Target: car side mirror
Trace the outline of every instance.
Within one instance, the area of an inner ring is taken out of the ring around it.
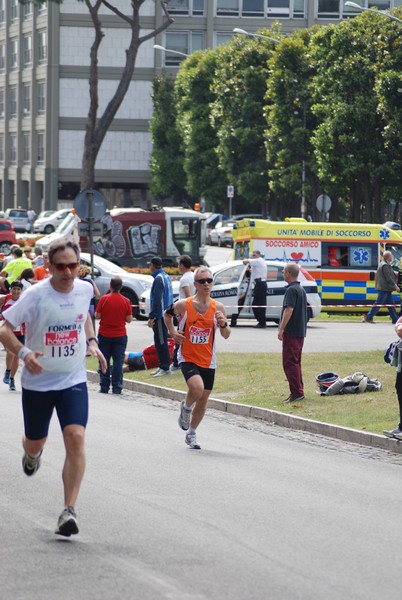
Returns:
[[[93,276],[96,277],[100,277],[101,275],[101,273],[98,268],[94,266],[93,269]]]

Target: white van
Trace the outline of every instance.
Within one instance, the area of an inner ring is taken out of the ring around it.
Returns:
[[[68,215],[57,228],[54,232],[39,239],[37,243],[43,250],[47,250],[51,243],[58,239],[65,237],[66,238],[71,239],[73,238],[74,228],[75,215],[70,211]]]

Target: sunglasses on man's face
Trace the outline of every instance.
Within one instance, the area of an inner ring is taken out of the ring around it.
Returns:
[[[195,280],[195,283],[203,284],[207,283],[210,284],[214,281],[213,280],[212,278],[202,278],[204,279],[199,279]]]
[[[74,262],[72,263],[53,263],[53,265],[57,270],[61,271],[65,271],[67,268],[71,270],[77,269],[80,263],[78,262]]]

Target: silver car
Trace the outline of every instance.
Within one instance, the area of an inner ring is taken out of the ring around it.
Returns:
[[[237,315],[240,295],[246,288],[246,294],[239,319],[255,319],[252,309],[253,293],[253,285],[246,285],[248,265],[244,265],[241,261],[233,261],[210,267],[214,282],[210,297],[216,298],[224,304],[228,316]],[[266,260],[267,270],[267,279],[266,320],[278,323],[280,319],[284,294],[287,286],[283,276],[284,262]],[[298,280],[306,292],[308,305],[308,318],[317,317],[321,311],[321,301],[318,291],[316,282],[301,266]],[[140,314],[144,319],[148,316],[150,308],[149,291],[141,295],[140,304]],[[172,281],[174,300],[178,300],[178,293],[179,281]]]
[[[142,319],[139,313],[139,299],[145,291],[151,288],[154,278],[150,275],[146,275],[130,273],[111,262],[99,256],[94,256],[93,262],[94,266],[93,271],[94,280],[102,296],[110,292],[109,287],[110,281],[113,276],[120,276],[123,282],[123,287],[121,291],[122,295],[128,298],[133,308],[133,316],[138,319]],[[91,266],[90,254],[86,253],[81,253],[80,257],[81,263]]]

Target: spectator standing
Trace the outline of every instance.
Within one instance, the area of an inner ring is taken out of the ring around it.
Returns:
[[[44,263],[43,255],[43,251],[41,247],[39,246],[35,246],[34,251],[34,258],[32,259],[32,263],[33,267],[38,267],[43,265]]]
[[[41,281],[41,280],[50,277],[49,262],[48,253],[44,251],[43,256],[43,264],[42,264],[34,269],[34,273],[36,281]]]
[[[267,270],[266,263],[259,250],[253,250],[251,259],[243,259],[243,264],[250,264],[252,270],[251,273],[251,284],[254,284],[253,307],[253,313],[258,322],[256,326],[258,328],[266,328],[266,303],[267,287],[266,278]]]
[[[191,269],[192,264],[192,260],[190,256],[186,255],[182,255],[178,260],[178,270],[182,276],[179,283],[179,300],[181,300],[194,295],[195,293],[194,279],[194,275]],[[180,345],[176,344],[173,356],[173,362],[171,368],[171,372],[179,371],[180,369],[177,357],[179,346]]]
[[[27,213],[29,225],[29,231],[32,232],[33,232],[33,225],[37,215],[33,208],[31,207],[30,206],[27,212]]]
[[[399,409],[399,422],[395,429],[391,430],[384,430],[383,432],[386,437],[395,438],[402,441],[402,351],[398,347],[393,356],[391,361],[391,365],[397,367],[395,387],[397,394]],[[402,318],[399,318],[395,325],[395,331],[399,338],[402,338]],[[398,346],[402,344],[402,340],[400,340]]]
[[[376,290],[379,292],[376,300],[369,312],[363,317],[363,322],[368,323],[374,323],[373,318],[380,310],[381,305],[388,305],[387,307],[393,323],[395,324],[398,319],[392,296],[392,291],[400,292],[400,289],[397,284],[396,280],[396,276],[391,266],[393,254],[389,251],[384,251],[383,258],[378,268],[376,274]]]
[[[304,400],[304,388],[301,364],[302,351],[307,328],[307,297],[304,289],[298,281],[299,267],[296,263],[287,263],[283,272],[284,278],[288,285],[285,292],[280,322],[278,332],[278,338],[282,343],[282,360],[283,368],[289,384],[290,394],[284,401],[286,403]]]
[[[105,358],[107,364],[107,368],[105,372],[100,371],[100,393],[109,393],[110,383],[112,383],[112,394],[121,394],[123,387],[123,366],[127,341],[126,323],[132,322],[132,308],[129,300],[122,295],[121,291],[123,283],[121,277],[115,276],[110,280],[110,292],[100,298],[95,313],[95,318],[100,320],[98,336],[99,344],[99,348]],[[114,365],[109,364],[112,358]]]
[[[250,264],[247,268],[242,281],[239,287],[238,306],[238,313],[232,313],[230,327],[237,327],[237,320],[243,308],[247,294],[250,283],[251,269]]]
[[[79,532],[75,507],[85,469],[85,453],[84,446],[85,432],[88,416],[88,397],[85,359],[86,349],[101,362],[102,368],[106,370],[106,363],[99,350],[88,313],[91,296],[91,291],[88,285],[76,279],[79,262],[79,247],[71,242],[61,238],[49,247],[49,265],[51,277],[29,288],[14,305],[8,308],[5,323],[0,329],[0,340],[8,350],[18,356],[24,363],[21,378],[25,434],[23,438],[24,451],[22,464],[25,475],[32,476],[39,469],[53,411],[56,409],[62,431],[66,454],[62,475],[65,507],[59,517],[56,533],[68,537]],[[25,322],[26,347],[15,337],[13,330]]]
[[[186,398],[181,404],[178,424],[186,433],[185,442],[191,449],[200,449],[196,436],[196,431],[202,420],[206,411],[208,399],[213,388],[216,364],[215,338],[218,327],[222,338],[227,339],[230,335],[231,331],[226,319],[226,312],[224,306],[210,297],[213,280],[210,270],[206,267],[199,267],[194,273],[194,283],[197,291],[194,296],[178,301],[165,312],[165,321],[170,335],[180,346],[178,358],[180,366],[188,387]],[[179,331],[175,330],[173,318],[175,314],[179,319]]]
[[[150,266],[151,274],[154,278],[150,294],[150,311],[148,325],[153,330],[154,336],[154,342],[159,360],[159,368],[153,374],[154,378],[171,374],[170,367],[170,357],[168,343],[168,336],[166,326],[164,320],[164,312],[173,302],[173,295],[172,286],[170,278],[162,268],[162,261],[160,257],[153,257],[150,262]]]

